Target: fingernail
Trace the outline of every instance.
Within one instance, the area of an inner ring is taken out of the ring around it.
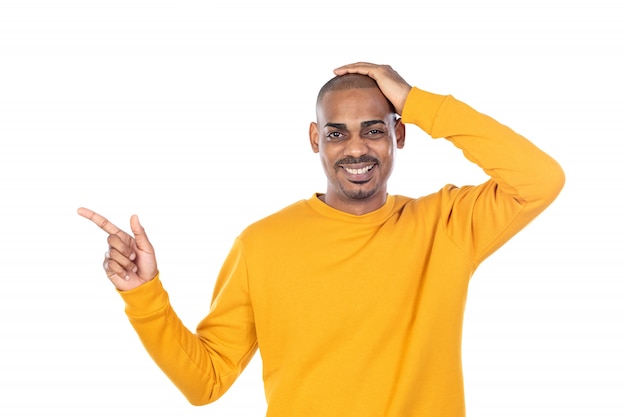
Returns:
[[[127,274],[128,275],[124,275],[126,276],[124,277],[126,281],[129,281],[130,280],[130,276]]]
[[[136,254],[133,252],[132,252],[129,257],[129,258],[131,261],[135,259],[136,258]]]
[[[134,266],[132,270],[135,274],[138,270],[137,266]]]

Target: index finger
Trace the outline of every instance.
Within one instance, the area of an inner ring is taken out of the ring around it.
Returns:
[[[117,235],[123,238],[127,238],[130,236],[125,232],[112,223],[107,219],[101,215],[87,208],[82,207],[77,210],[79,215],[91,221],[107,233],[111,235]]]

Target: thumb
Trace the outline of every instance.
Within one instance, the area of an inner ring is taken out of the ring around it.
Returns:
[[[137,247],[140,251],[149,253],[154,255],[154,250],[147,236],[143,227],[140,223],[137,215],[132,215],[131,217],[130,224],[133,235],[134,235]]]

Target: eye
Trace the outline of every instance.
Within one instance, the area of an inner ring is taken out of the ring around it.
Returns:
[[[366,130],[365,136],[371,139],[378,139],[383,137],[386,135],[385,131],[378,129],[371,129],[367,131]]]
[[[336,142],[341,140],[345,137],[344,136],[341,132],[337,131],[331,131],[333,132],[328,132],[326,135],[327,140],[332,142]]]

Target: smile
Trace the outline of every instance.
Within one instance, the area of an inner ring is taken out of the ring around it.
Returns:
[[[353,175],[359,175],[364,174],[368,172],[372,169],[374,168],[375,164],[374,164],[359,168],[352,168],[344,167],[345,171],[350,174]]]

